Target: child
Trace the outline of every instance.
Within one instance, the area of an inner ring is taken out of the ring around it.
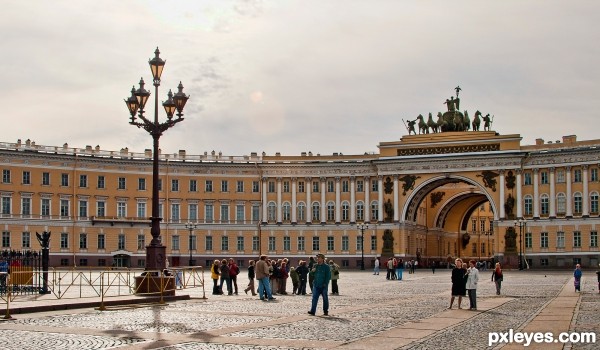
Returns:
[[[574,273],[574,284],[575,290],[576,292],[580,292],[580,286],[582,274],[581,268],[580,264],[577,264]]]

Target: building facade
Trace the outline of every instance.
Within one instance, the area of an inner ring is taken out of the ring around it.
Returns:
[[[577,141],[576,136],[565,136],[561,142],[547,143],[539,139],[535,145],[521,145],[521,135],[500,135],[493,131],[460,131],[404,136],[398,141],[379,143],[379,154],[349,155],[256,155],[232,157],[219,154],[187,155],[185,151],[160,155],[160,190],[161,238],[172,266],[193,264],[207,266],[214,258],[233,257],[242,267],[260,254],[297,260],[321,252],[348,268],[358,268],[362,262],[369,268],[377,256],[419,260],[424,265],[445,263],[455,258],[496,259],[515,268],[519,254],[530,268],[569,267],[576,263],[588,266],[598,266],[599,191],[600,140]],[[2,250],[40,249],[35,232],[50,231],[51,266],[112,266],[145,267],[145,248],[150,240],[152,152],[104,151],[97,147],[41,146],[29,141],[0,143]]]

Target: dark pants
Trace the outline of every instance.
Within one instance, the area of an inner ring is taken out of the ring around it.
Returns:
[[[312,296],[312,301],[311,308],[310,312],[314,314],[316,311],[317,306],[319,297],[322,296],[323,300],[323,310],[326,314],[328,311],[329,307],[328,294],[327,296],[328,287],[327,285],[320,287],[319,287],[315,285],[312,291],[313,295]]]
[[[338,280],[331,280],[332,286],[332,294],[339,294],[338,284]]]
[[[223,293],[223,289],[222,289],[224,281],[226,283],[227,291],[229,295],[231,295],[233,294],[232,289],[232,285],[231,278],[227,277],[221,277],[220,281],[220,285],[219,287],[221,291],[221,293]]]
[[[214,282],[213,289],[213,295],[223,294],[218,283],[219,279],[213,279],[213,284]]]
[[[237,275],[234,276],[230,276],[230,278],[232,285],[233,285],[235,294],[238,294],[237,276]]]
[[[306,279],[300,279],[300,283],[299,287],[298,294],[306,295],[306,291],[307,283]]]

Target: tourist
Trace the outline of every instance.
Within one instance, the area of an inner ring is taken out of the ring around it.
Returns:
[[[220,262],[217,258],[213,263],[211,267],[211,277],[213,280],[213,295],[217,295],[222,294],[222,292],[218,284],[219,279],[220,275]]]
[[[255,276],[258,282],[258,292],[260,300],[266,300],[270,301],[275,299],[272,295],[269,280],[270,269],[268,264],[266,255],[261,255],[259,260],[256,264],[255,269]]]
[[[220,269],[220,289],[222,294],[223,292],[223,285],[225,282],[227,289],[228,295],[232,295],[233,293],[232,288],[232,284],[230,276],[230,271],[227,260],[224,258],[221,262]]]
[[[467,274],[467,277],[466,290],[467,288],[470,304],[469,310],[477,311],[476,294],[477,285],[479,278],[479,272],[476,266],[476,260],[469,260],[469,266]]]
[[[249,282],[246,289],[244,290],[246,294],[250,291],[251,291],[252,297],[256,295],[254,279],[255,279],[255,261],[253,260],[249,260],[248,275]]]
[[[500,295],[501,290],[501,286],[503,279],[503,275],[500,263],[498,261],[495,265],[495,268],[492,274],[492,278],[491,280],[495,282],[496,290],[496,295]]]
[[[239,274],[239,268],[232,257],[229,260],[229,273],[232,285],[233,285],[234,289],[234,295],[238,295],[237,275]]]
[[[455,261],[455,266],[452,271],[451,278],[452,283],[451,294],[451,300],[450,305],[448,309],[452,309],[453,304],[456,296],[458,299],[458,309],[462,309],[461,308],[462,297],[466,295],[465,280],[465,271],[463,268],[463,261],[459,257]]]
[[[396,277],[398,281],[402,280],[403,276],[404,263],[402,259],[399,259],[396,266]]]
[[[325,262],[325,256],[322,254],[317,254],[317,264],[313,266],[314,273],[314,277],[312,294],[312,303],[310,311],[308,313],[313,316],[315,315],[318,302],[320,295],[323,299],[323,307],[324,315],[327,316],[329,307],[328,294],[327,296],[329,282],[331,279],[331,270],[329,266]]]
[[[289,274],[292,281],[293,289],[293,290],[292,294],[297,295],[295,294],[299,294],[299,275],[296,269],[297,268],[292,267],[290,268],[290,272]]]
[[[581,268],[580,264],[576,264],[576,267],[574,273],[574,285],[576,293],[581,291],[580,286],[582,274]]]
[[[283,259],[280,264],[279,266],[277,280],[278,278],[278,293],[283,295],[287,295],[286,288],[287,280],[289,276],[287,263],[287,259]]]
[[[308,277],[309,286],[311,293],[313,289],[314,275],[314,270],[313,268],[316,262],[315,261],[313,256],[309,257],[308,268],[309,272]]]
[[[374,269],[373,275],[379,275],[380,269],[380,261],[379,257],[376,257],[374,264],[375,264]]]
[[[329,260],[328,262],[331,269],[331,279],[332,289],[331,294],[334,295],[339,295],[338,283],[339,275],[339,265],[335,264],[333,260]]]
[[[300,260],[299,265],[296,271],[297,271],[299,278],[299,285],[298,294],[305,295],[306,295],[307,280],[309,272],[306,261]]]

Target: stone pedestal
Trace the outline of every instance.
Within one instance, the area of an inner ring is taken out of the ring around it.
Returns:
[[[161,283],[163,284],[163,296],[175,296],[175,276],[151,276],[145,275],[147,276],[139,276],[135,277],[137,295],[142,295],[155,296],[160,295]]]

